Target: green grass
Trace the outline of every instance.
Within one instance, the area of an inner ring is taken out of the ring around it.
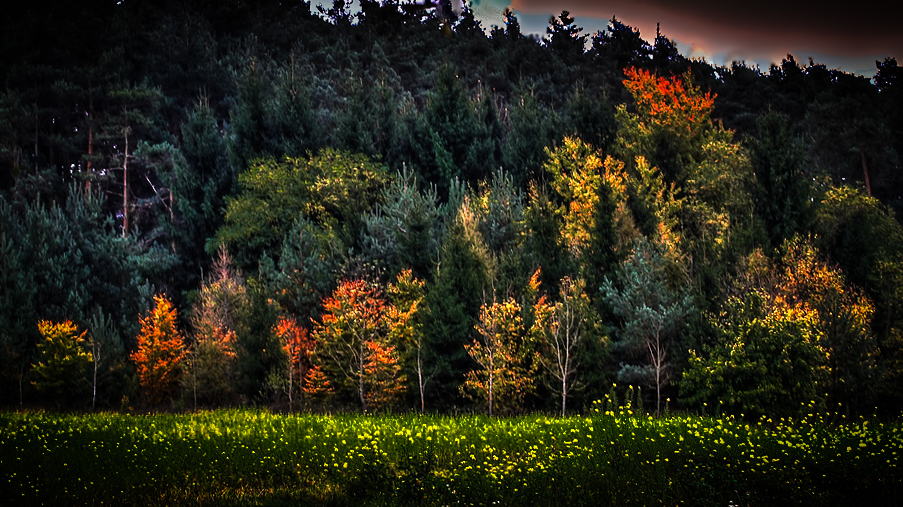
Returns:
[[[693,417],[652,418],[600,411],[589,417],[554,418],[540,415],[511,418],[416,416],[291,416],[244,409],[181,415],[71,415],[0,412],[0,503],[12,505],[459,505],[730,505],[898,505],[903,503],[903,474],[899,469],[903,440],[903,426],[899,424],[862,419],[838,425],[815,416],[799,421],[762,421],[752,424],[736,420]]]

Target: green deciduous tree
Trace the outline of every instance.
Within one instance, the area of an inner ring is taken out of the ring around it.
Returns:
[[[239,267],[255,267],[264,253],[276,258],[278,245],[300,216],[305,217],[324,229],[334,229],[346,246],[355,244],[360,234],[364,214],[379,201],[384,186],[390,179],[384,167],[363,156],[328,149],[308,159],[287,158],[281,161],[271,159],[259,160],[239,176],[240,192],[235,198],[227,198],[225,226],[218,231],[216,242],[225,244],[234,255]]]
[[[425,299],[425,282],[414,277],[412,271],[408,269],[398,273],[395,282],[389,285],[387,289],[391,304],[388,317],[391,323],[389,342],[396,344],[403,357],[408,372],[407,378],[416,379],[416,388],[419,398],[419,408],[422,414],[425,409],[425,389],[432,376],[426,365],[426,337],[424,333],[424,323],[429,311]]]
[[[715,342],[701,350],[691,350],[688,368],[684,371],[680,386],[681,393],[690,402],[698,405],[707,404],[711,409],[754,418],[760,415],[779,416],[795,416],[802,406],[821,399],[825,372],[826,354],[819,344],[818,315],[810,309],[789,307],[776,301],[766,292],[754,290],[741,297],[734,296],[727,301],[722,312],[713,318]]]

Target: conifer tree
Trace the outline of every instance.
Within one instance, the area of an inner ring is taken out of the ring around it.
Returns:
[[[665,261],[655,247],[644,240],[638,240],[632,254],[623,263],[614,282],[607,278],[601,288],[606,303],[620,320],[619,336],[628,352],[637,357],[645,357],[645,364],[639,368],[625,364],[618,373],[622,380],[629,382],[638,380],[654,387],[656,394],[656,414],[661,412],[662,389],[670,382],[675,351],[674,341],[682,321],[692,311],[693,305],[691,296],[685,288],[674,288],[669,285],[663,266]]]
[[[430,311],[425,327],[428,338],[427,347],[427,367],[435,372],[435,380],[427,392],[433,400],[440,400],[448,405],[451,400],[456,400],[459,393],[458,387],[462,378],[471,368],[472,362],[465,351],[464,346],[472,341],[472,335],[481,304],[482,295],[488,288],[494,272],[494,261],[479,233],[478,225],[469,205],[463,203],[459,208],[439,255],[439,261],[435,269],[434,282],[429,286],[426,298]]]

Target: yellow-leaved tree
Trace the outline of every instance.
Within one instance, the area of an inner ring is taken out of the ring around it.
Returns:
[[[40,393],[49,395],[58,401],[62,401],[67,396],[84,394],[90,386],[87,376],[89,367],[93,360],[92,354],[87,350],[86,332],[80,333],[76,325],[69,320],[59,323],[47,321],[39,321],[38,326],[42,339],[37,345],[38,362],[34,365],[35,387]]]
[[[532,360],[529,330],[523,319],[522,307],[512,296],[504,301],[481,304],[478,322],[474,325],[478,335],[470,344],[465,344],[466,351],[477,364],[479,368],[467,371],[465,383],[460,387],[463,394],[486,402],[488,413],[491,417],[499,407],[510,412],[522,404],[524,397],[534,389],[533,376],[537,365]]]

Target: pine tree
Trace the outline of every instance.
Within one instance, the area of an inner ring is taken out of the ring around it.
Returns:
[[[692,311],[693,305],[691,297],[686,289],[669,287],[663,267],[665,261],[649,242],[639,240],[631,256],[626,259],[617,274],[617,285],[607,278],[601,288],[605,301],[621,322],[619,335],[625,347],[637,357],[646,357],[645,365],[639,368],[623,365],[618,377],[626,381],[639,380],[654,387],[656,392],[656,414],[661,412],[661,391],[670,381],[674,352],[674,343],[681,321]]]

